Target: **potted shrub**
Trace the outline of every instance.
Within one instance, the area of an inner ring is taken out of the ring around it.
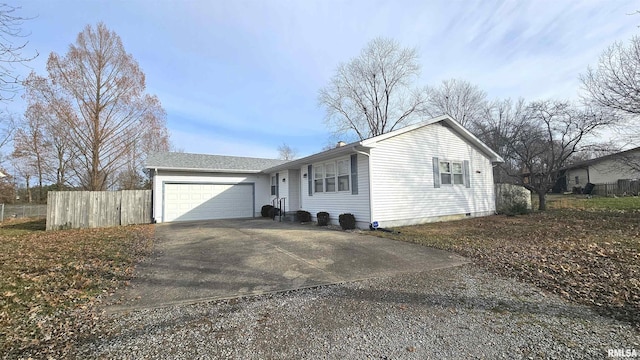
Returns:
[[[296,221],[303,222],[311,222],[311,214],[307,211],[302,210],[298,210],[296,213],[295,218]]]
[[[346,213],[344,214],[339,215],[339,221],[340,225],[343,230],[355,229],[356,227],[356,222],[354,214]]]
[[[261,209],[261,216],[264,217],[270,217],[270,213],[271,211],[274,207],[271,205],[263,205]]]
[[[329,213],[327,212],[318,212],[317,214],[317,218],[318,226],[327,226],[329,223]]]

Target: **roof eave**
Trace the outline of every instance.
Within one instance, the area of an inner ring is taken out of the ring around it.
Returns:
[[[299,168],[300,166],[335,157],[345,155],[343,154],[357,152],[370,147],[364,147],[361,142],[356,142],[332,149],[295,160],[263,170],[264,173],[271,173],[283,170]]]
[[[154,170],[172,171],[181,172],[195,172],[218,173],[233,173],[254,174],[259,173],[263,170],[255,170],[233,169],[217,169],[195,168],[174,167],[158,166],[148,165],[144,167],[147,169]]]

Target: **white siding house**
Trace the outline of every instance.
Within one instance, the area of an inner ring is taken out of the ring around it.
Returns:
[[[483,216],[495,213],[495,202],[492,165],[503,159],[449,116],[443,116],[378,136],[349,144],[289,162],[265,159],[233,158],[234,166],[204,166],[178,169],[177,164],[167,165],[167,161],[172,155],[162,154],[154,158],[147,166],[154,174],[154,217],[158,222],[190,220],[208,218],[249,217],[259,213],[261,206],[268,204],[282,204],[286,213],[303,209],[311,213],[313,218],[321,211],[329,212],[331,223],[337,223],[339,214],[350,213],[355,216],[358,228],[366,228],[374,224],[381,227],[392,227],[471,216]],[[200,162],[220,162],[215,155],[182,154],[186,156],[200,156]]]
[[[574,187],[585,187],[586,183],[599,184],[606,184],[615,183],[619,180],[635,180],[640,179],[640,147],[625,151],[593,159],[577,163],[564,169],[564,174],[566,178],[566,190],[570,190]]]

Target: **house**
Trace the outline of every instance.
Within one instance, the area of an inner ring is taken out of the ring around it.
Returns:
[[[146,166],[153,176],[154,220],[158,222],[245,217],[259,216],[261,206],[282,199],[284,210],[288,212],[304,209],[314,216],[321,211],[329,212],[332,223],[336,223],[341,213],[354,213],[358,227],[367,228],[374,222],[383,228],[464,217],[489,215],[495,213],[495,203],[492,165],[502,161],[501,157],[449,116],[442,116],[378,136],[348,144],[341,143],[335,148],[292,161],[176,153],[163,153],[150,156]]]
[[[567,186],[562,190],[566,191],[575,188],[584,188],[587,183],[598,184],[607,184],[616,183],[620,180],[631,180],[640,179],[640,147],[576,163],[563,169],[564,177],[561,177],[562,181]]]

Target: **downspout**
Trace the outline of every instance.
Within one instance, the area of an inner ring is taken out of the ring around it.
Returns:
[[[368,153],[353,149],[358,154],[364,155],[365,156],[369,159],[368,164],[368,172],[369,194],[368,193],[369,200],[370,222],[370,226],[371,226],[374,220],[373,211],[373,205],[372,186],[371,165],[370,158],[370,154]]]

